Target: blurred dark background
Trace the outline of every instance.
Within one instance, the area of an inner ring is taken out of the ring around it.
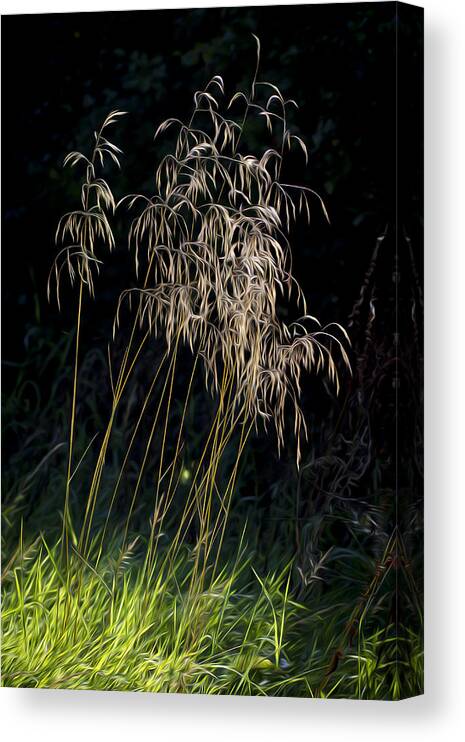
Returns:
[[[293,118],[294,131],[304,137],[310,152],[310,166],[306,171],[299,156],[289,158],[287,178],[312,186],[325,200],[332,221],[329,227],[315,207],[312,227],[293,235],[298,275],[314,312],[324,320],[345,321],[357,296],[377,236],[395,222],[396,86],[396,2],[316,5],[20,16],[3,17],[3,359],[18,364],[27,356],[31,328],[41,326],[58,333],[68,330],[75,310],[61,317],[46,299],[46,278],[55,253],[54,232],[59,215],[76,206],[79,196],[79,173],[62,167],[63,158],[70,149],[90,150],[93,130],[114,107],[130,112],[113,132],[114,140],[124,151],[122,171],[107,176],[118,198],[128,192],[152,193],[154,166],[169,141],[153,142],[153,134],[160,121],[169,116],[185,117],[190,112],[193,94],[215,74],[223,75],[227,93],[249,88],[255,60],[254,32],[262,43],[261,78],[273,82],[301,106]],[[406,16],[399,50],[406,53],[400,76],[403,128],[409,167],[401,171],[402,217],[417,246],[421,241],[421,130],[418,112],[422,104],[417,65],[422,52],[417,43],[418,21]],[[98,286],[100,301],[95,304],[94,340],[108,331],[117,295],[127,278],[124,237],[120,237],[120,250],[106,267],[106,279]],[[5,385],[10,382],[7,365]]]

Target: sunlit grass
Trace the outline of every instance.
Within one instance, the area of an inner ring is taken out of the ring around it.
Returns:
[[[346,618],[343,605],[309,607],[294,599],[290,592],[290,567],[264,575],[251,566],[251,558],[240,551],[235,560],[227,562],[199,594],[191,589],[193,554],[182,548],[166,572],[161,569],[149,575],[130,551],[122,558],[102,560],[97,571],[74,553],[66,575],[60,567],[60,545],[50,548],[42,538],[31,548],[17,554],[4,577],[3,597],[2,684],[8,686],[134,691],[322,697],[398,698],[406,688],[417,693],[421,687],[422,657],[419,639],[413,635],[402,640],[408,650],[400,660],[396,653],[398,643],[383,630],[359,639],[359,652],[348,649],[336,667],[331,668],[331,657],[337,645],[338,624]]]
[[[42,539],[32,556],[28,556],[6,576],[4,591],[3,614],[3,684],[21,686],[185,692],[265,694],[279,691],[289,681],[288,638],[288,626],[305,617],[305,608],[290,600],[288,592],[288,571],[263,577],[255,576],[246,560],[226,565],[202,593],[194,594],[188,587],[192,569],[192,555],[185,550],[178,554],[167,573],[161,572],[149,577],[140,566],[133,569],[107,562],[96,572],[75,557],[66,575],[59,567],[60,547],[50,549]],[[244,579],[245,569],[250,576]]]

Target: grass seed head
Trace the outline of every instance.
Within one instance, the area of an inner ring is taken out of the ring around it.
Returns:
[[[323,327],[307,311],[303,293],[292,272],[290,233],[293,224],[300,216],[310,222],[311,200],[316,199],[328,216],[321,198],[307,187],[283,183],[280,177],[285,152],[296,145],[308,161],[307,149],[302,139],[289,131],[287,111],[296,101],[285,99],[275,84],[257,82],[258,63],[250,95],[240,91],[231,97],[227,108],[246,107],[241,124],[222,115],[224,87],[222,78],[215,76],[202,91],[195,92],[193,113],[188,123],[170,118],[158,127],[156,137],[176,126],[177,134],[173,153],[163,157],[155,173],[155,196],[129,196],[129,206],[143,205],[131,226],[129,237],[134,252],[137,271],[143,255],[147,277],[143,288],[122,292],[116,318],[118,323],[122,303],[137,293],[139,322],[147,323],[157,337],[163,337],[170,347],[178,336],[202,358],[205,383],[213,395],[219,392],[226,370],[235,380],[234,404],[249,420],[275,426],[279,450],[284,446],[285,410],[291,405],[297,442],[297,462],[301,455],[301,437],[307,434],[301,403],[301,374],[326,371],[329,379],[339,388],[338,371],[333,352],[338,351],[345,365],[350,365],[344,344],[349,338],[339,324]],[[269,146],[261,156],[239,150],[247,120],[254,115],[264,117],[270,134],[282,137],[280,150]],[[288,315],[302,315],[299,320],[288,324],[281,319],[278,306],[287,303]],[[254,99],[260,85],[270,94],[264,106]]]

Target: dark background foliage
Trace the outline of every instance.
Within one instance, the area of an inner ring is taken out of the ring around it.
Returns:
[[[113,107],[130,112],[114,136],[125,155],[121,174],[107,175],[118,196],[134,191],[151,193],[154,165],[168,143],[152,141],[155,128],[167,116],[185,116],[190,110],[193,95],[214,73],[223,75],[228,93],[249,88],[256,48],[251,33],[258,34],[262,43],[261,77],[274,83],[301,105],[294,118],[295,129],[306,141],[310,151],[310,167],[306,172],[297,156],[288,163],[289,178],[308,184],[324,197],[332,221],[329,227],[315,208],[312,228],[294,236],[297,273],[315,312],[325,320],[345,320],[358,291],[376,236],[395,221],[396,77],[396,3],[359,3],[351,5],[288,6],[82,14],[22,16],[3,18],[3,194],[4,344],[3,357],[11,362],[24,360],[26,333],[38,323],[61,331],[68,325],[45,300],[46,277],[55,252],[54,231],[58,217],[77,203],[79,185],[76,172],[61,169],[64,155],[71,149],[90,148],[92,132]],[[403,216],[415,238],[419,238],[421,136],[418,115],[421,93],[416,66],[420,53],[412,26],[404,23],[401,50],[407,49],[400,79],[403,92],[401,125],[408,145],[409,165],[399,179],[405,194]],[[120,289],[125,244],[111,265],[94,311],[112,317],[116,292]],[[96,320],[95,332],[103,328]]]

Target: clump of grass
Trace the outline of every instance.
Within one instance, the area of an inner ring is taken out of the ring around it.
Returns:
[[[302,376],[322,373],[338,392],[340,366],[349,367],[346,330],[336,324],[322,325],[310,314],[292,268],[293,225],[300,217],[309,223],[314,204],[326,214],[322,200],[309,188],[285,182],[285,160],[289,149],[296,146],[307,160],[305,143],[291,132],[289,113],[296,103],[285,99],[274,84],[258,80],[259,47],[250,92],[239,91],[226,102],[223,78],[216,76],[194,96],[194,109],[188,123],[170,119],[158,128],[157,136],[178,127],[172,154],[165,155],[156,171],[153,195],[128,195],[120,203],[139,210],[129,229],[129,246],[133,249],[136,286],[123,291],[115,314],[114,333],[126,338],[121,359],[108,354],[111,406],[94,453],[94,436],[89,443],[95,463],[88,484],[78,481],[85,502],[72,512],[72,489],[83,473],[73,449],[79,421],[77,411],[78,386],[82,379],[79,342],[85,292],[95,297],[95,275],[103,264],[99,249],[116,247],[110,219],[117,206],[108,182],[96,174],[107,158],[119,165],[119,150],[103,134],[123,113],[114,110],[96,134],[92,156],[71,152],[65,164],[85,166],[81,208],[64,216],[58,225],[57,239],[72,242],[60,251],[52,272],[59,302],[63,270],[79,288],[68,456],[62,537],[53,545],[44,537],[12,557],[5,574],[3,663],[5,684],[47,687],[374,698],[400,697],[403,688],[419,687],[421,659],[414,636],[405,638],[410,654],[405,661],[389,654],[399,635],[365,621],[368,602],[382,603],[377,581],[356,613],[356,644],[348,639],[348,627],[354,616],[353,603],[336,590],[326,597],[313,590],[339,552],[313,553],[293,572],[287,552],[278,569],[251,567],[252,553],[239,550],[236,560],[224,556],[227,525],[242,457],[252,431],[275,431],[278,450],[284,448],[290,418],[296,447],[293,467],[300,464],[307,426],[301,404]],[[123,395],[130,395],[132,381],[151,340],[157,344],[159,361],[152,369],[132,424],[120,431],[126,450],[111,450]],[[183,451],[189,435],[188,422],[193,390],[200,379],[214,408],[185,483]],[[114,507],[137,444],[140,457],[123,496],[125,509],[117,545],[112,538]],[[247,150],[247,125],[254,116],[264,123],[263,151]],[[143,538],[134,538],[133,517],[142,498],[151,512]],[[172,411],[181,356],[191,363],[175,417]],[[95,517],[107,468],[113,480],[105,494],[109,509],[96,530]],[[342,493],[342,476],[334,482],[334,498]],[[194,528],[194,546],[186,547],[186,533]],[[295,571],[301,576],[300,594],[295,588]],[[146,490],[148,467],[151,473],[150,490]]]
[[[59,547],[49,548],[43,538],[35,547],[35,553],[22,556],[7,576],[3,609],[3,683],[7,685],[152,691],[165,692],[252,693],[266,694],[270,682],[282,683],[282,668],[287,648],[286,621],[306,611],[290,601],[288,571],[262,579],[250,574],[250,566],[243,553],[219,572],[206,590],[191,600],[184,588],[192,569],[193,558],[185,551],[179,552],[168,573],[159,574],[157,580],[148,585],[140,569],[131,569],[131,549],[123,559],[106,560],[97,571],[74,554],[67,567],[81,579],[81,598],[78,604],[67,591],[69,576],[60,567]]]
[[[264,576],[251,550],[240,547],[236,557],[226,562],[204,590],[193,597],[187,590],[196,558],[188,549],[179,550],[168,571],[162,572],[149,585],[140,567],[137,541],[130,544],[122,559],[116,544],[113,559],[108,552],[97,570],[74,550],[66,571],[60,566],[60,546],[50,547],[42,537],[27,549],[23,546],[5,570],[3,592],[2,683],[6,686],[226,694],[393,699],[420,692],[422,680],[422,655],[420,638],[406,633],[399,649],[395,627],[361,632],[355,644],[328,667],[328,658],[334,650],[338,627],[347,619],[348,606],[333,593],[324,601],[316,597],[307,606],[291,597],[289,565]],[[68,590],[70,582],[80,585],[80,601]]]
[[[284,182],[282,175],[287,152],[296,145],[308,160],[306,144],[290,130],[288,109],[298,104],[285,98],[273,83],[258,81],[259,44],[256,70],[249,94],[239,91],[226,103],[223,79],[217,75],[194,98],[194,110],[188,123],[170,118],[158,127],[156,137],[174,126],[178,131],[173,153],[167,154],[157,167],[155,179],[156,192],[153,196],[135,195],[126,197],[131,208],[141,202],[142,212],[133,220],[129,235],[138,271],[142,258],[146,267],[144,286],[123,292],[120,302],[138,297],[138,318],[157,338],[162,337],[169,349],[183,341],[200,361],[206,385],[212,394],[229,398],[227,413],[228,425],[274,425],[279,450],[284,446],[286,406],[292,410],[297,448],[297,464],[301,457],[301,438],[308,431],[300,402],[301,374],[326,371],[330,380],[339,388],[335,351],[339,352],[346,367],[350,365],[343,341],[349,341],[345,330],[334,322],[324,327],[308,312],[305,299],[292,270],[291,230],[300,215],[310,223],[312,199],[326,212],[322,199],[308,187]],[[249,121],[255,116],[263,121],[266,142],[265,121],[271,141],[278,140],[278,147],[265,144],[263,153],[253,153],[241,148]],[[228,118],[228,109],[243,107],[239,121]],[[295,321],[283,321],[283,309]],[[259,102],[258,90],[264,90],[264,100]]]
[[[153,571],[156,560],[156,544],[178,488],[187,411],[197,369],[203,369],[204,382],[218,405],[195,471],[172,547],[173,554],[193,520],[198,524],[198,567],[203,579],[215,544],[217,563],[241,457],[251,431],[260,422],[275,425],[279,450],[284,444],[286,410],[293,410],[297,465],[301,457],[301,437],[308,432],[300,401],[301,374],[326,370],[330,380],[339,386],[334,349],[339,351],[346,366],[350,365],[343,341],[349,338],[340,325],[322,326],[308,313],[302,291],[292,272],[291,225],[301,214],[310,222],[310,199],[315,198],[327,216],[323,201],[309,188],[284,182],[282,175],[286,151],[297,145],[308,160],[305,142],[292,133],[287,119],[295,101],[285,99],[274,83],[258,81],[260,46],[257,38],[257,62],[249,93],[237,91],[226,108],[242,107],[237,121],[220,112],[225,83],[217,74],[194,98],[194,109],[188,124],[171,118],[160,125],[155,136],[174,125],[179,129],[173,153],[164,156],[156,171],[154,196],[134,195],[121,199],[132,207],[142,202],[142,210],[130,226],[129,243],[134,249],[136,275],[144,263],[143,285],[122,292],[114,326],[129,335],[118,373],[114,373],[109,349],[110,376],[113,395],[112,409],[101,442],[78,537],[70,506],[78,378],[79,341],[84,287],[94,295],[93,270],[101,265],[94,250],[97,239],[111,250],[116,242],[106,213],[117,208],[109,184],[96,174],[96,162],[109,158],[119,166],[119,150],[103,134],[124,113],[113,110],[95,135],[95,145],[90,159],[80,152],[70,152],[64,164],[85,164],[86,174],[81,193],[82,209],[66,214],[58,225],[57,239],[69,236],[73,244],[61,250],[53,267],[59,301],[61,272],[66,266],[72,283],[78,276],[79,290],[72,407],[62,540],[68,557],[70,536],[83,557],[87,558],[96,506],[118,406],[150,335],[163,339],[166,350],[151,381],[118,475],[109,507],[108,524],[127,459],[159,378],[164,378],[137,479],[129,504],[124,533],[126,539],[154,438],[161,440],[146,568]],[[180,346],[188,346],[194,358],[179,427],[169,451],[172,401]],[[244,150],[246,126],[253,115],[262,119],[277,147],[269,146],[257,155]],[[219,489],[218,476],[224,466],[224,454],[236,439],[236,457],[223,492]],[[135,316],[121,323],[122,305],[127,302],[131,310],[134,296],[137,300]],[[294,323],[282,320],[283,306],[288,315],[296,314]],[[101,535],[100,559],[106,533],[106,524]],[[266,96],[259,102],[258,90]]]

